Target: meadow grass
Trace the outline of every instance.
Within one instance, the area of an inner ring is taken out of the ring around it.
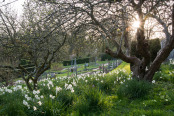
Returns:
[[[137,81],[132,79],[128,63],[123,63],[108,74],[95,74],[90,76],[88,75],[82,75],[75,77],[68,77],[64,76],[51,79],[47,79],[41,80],[38,84],[38,89],[31,92],[27,89],[25,85],[20,85],[5,87],[0,88],[0,115],[5,116],[69,116],[170,116],[174,115],[174,85],[171,80],[173,73],[173,69],[167,66],[172,64],[163,64],[161,69],[155,74],[153,83],[149,83],[144,81]],[[163,77],[168,74],[170,76]]]

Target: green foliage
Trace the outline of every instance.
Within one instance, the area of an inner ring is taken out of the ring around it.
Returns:
[[[172,67],[173,67],[173,64],[168,64],[170,65],[166,64],[162,64],[160,70],[161,71],[157,71],[154,76],[153,79],[157,81],[162,81],[174,83],[174,71]]]
[[[17,115],[21,116],[25,116],[24,108],[24,104],[23,106],[21,99],[23,99],[22,93],[21,90],[17,90],[19,91],[16,91],[12,93],[10,93],[6,92],[5,94],[1,95],[0,99],[1,103],[0,101],[0,107],[1,105],[4,107],[0,108],[0,115],[16,116]]]
[[[91,86],[91,88],[89,85],[89,87],[85,89],[80,97],[78,97],[75,103],[75,107],[74,105],[75,110],[77,110],[78,111],[80,116],[83,115],[89,115],[95,112],[99,113],[100,112],[106,109],[107,107],[106,103],[105,102],[105,98],[104,100],[103,94],[99,89],[95,89],[97,88]]]
[[[157,71],[159,72],[156,72],[153,78],[154,80],[159,81],[163,81],[167,82],[169,80],[168,75],[166,75],[162,73],[160,72],[162,71]]]
[[[148,82],[140,80],[138,80],[132,79],[134,80],[129,80],[124,83],[121,85],[120,86],[117,92],[118,97],[121,99],[125,97],[131,99],[142,98],[146,96],[147,94],[148,96],[148,94],[152,88],[152,85]]]
[[[29,92],[24,85],[22,86],[17,85],[17,86],[5,88],[0,88],[0,115],[11,116],[15,115],[24,116],[80,116],[117,116],[124,115],[122,116],[136,115],[134,116],[144,115],[148,116],[155,115],[170,115],[174,115],[174,84],[170,82],[173,73],[171,68],[165,64],[161,66],[161,69],[155,75],[154,79],[156,80],[153,84],[143,81],[131,80],[131,77],[129,67],[130,65],[126,63],[122,63],[119,67],[108,74],[103,75],[103,74],[98,75],[71,77],[62,77],[51,79],[47,79],[43,80],[38,83],[38,91]],[[166,78],[166,80],[159,78],[159,80],[155,79],[159,76],[162,76],[162,78]],[[25,101],[28,103],[29,107],[23,102]],[[62,88],[59,91],[58,88]]]
[[[37,116],[39,113],[39,115],[43,115],[44,113],[44,116],[53,116],[62,115],[64,113],[65,109],[66,108],[62,105],[64,104],[60,104],[62,103],[55,101],[57,100],[54,100],[47,98],[47,101],[46,99],[42,106],[41,109],[42,107],[41,111],[43,112],[38,112]]]
[[[66,108],[70,107],[73,103],[74,97],[72,93],[65,90],[64,90],[60,92],[59,93],[57,96],[56,101],[61,102],[59,103],[64,104],[62,105],[66,107]]]
[[[109,77],[106,78],[102,78],[104,79],[102,80],[97,84],[100,90],[108,94],[112,93],[113,91],[114,86],[113,88],[114,84],[114,82],[113,84],[114,80],[113,82],[114,78],[112,79]]]

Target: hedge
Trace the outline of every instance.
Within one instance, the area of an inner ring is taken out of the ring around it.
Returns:
[[[113,57],[109,56],[111,55],[105,54],[101,54],[101,61],[109,60],[113,60]]]
[[[156,57],[158,52],[161,48],[160,40],[158,39],[151,39],[153,40],[149,41],[150,49],[151,57],[151,61],[155,61],[154,60]]]
[[[77,59],[76,62],[78,64],[89,63],[90,59],[91,58],[84,58],[82,59]],[[71,65],[72,60],[71,62],[71,60],[67,61],[63,61],[63,66],[66,66]],[[74,59],[73,61],[73,66],[74,64]]]

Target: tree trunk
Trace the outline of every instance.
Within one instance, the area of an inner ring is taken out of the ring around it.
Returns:
[[[37,90],[37,78],[33,80],[33,90]]]
[[[152,63],[149,69],[146,72],[146,67],[149,65],[150,61],[150,56],[148,44],[145,40],[144,34],[144,30],[143,26],[145,25],[141,25],[141,29],[140,27],[137,31],[138,51],[141,55],[143,58],[144,59],[140,59],[136,57],[130,57],[123,54],[122,50],[118,51],[115,53],[109,49],[107,47],[106,49],[106,53],[110,55],[115,58],[119,58],[126,62],[131,64],[131,70],[133,73],[133,78],[142,79],[149,81],[152,81],[153,77],[155,73],[160,67],[160,66],[164,60],[168,57],[170,53],[174,48],[174,5],[173,3],[172,20],[172,35],[168,40],[165,46],[161,50],[159,54],[157,55],[155,59]],[[139,15],[141,15],[141,12],[139,12]],[[141,17],[142,19],[142,16]]]
[[[170,53],[173,49],[173,47],[172,47],[174,44],[174,37],[170,37],[173,38],[171,42],[168,42],[168,43],[161,51],[157,56],[154,61],[151,65],[150,69],[149,69],[144,78],[146,79],[144,80],[152,81],[153,77],[155,73],[160,67],[160,66],[164,60],[168,57]]]
[[[141,79],[141,81],[144,77],[145,73],[145,67],[144,69],[141,63],[139,63],[137,64],[131,65],[130,68],[133,73],[132,77],[135,79]]]
[[[28,91],[32,91],[33,90],[29,82],[29,76],[26,80],[25,78],[25,82],[27,86],[27,88],[30,90]]]

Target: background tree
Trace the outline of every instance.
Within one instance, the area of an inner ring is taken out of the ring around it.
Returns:
[[[0,43],[3,56],[1,59],[6,58],[5,54],[6,52],[6,55],[10,55],[9,59],[9,64],[3,64],[0,66],[3,68],[7,68],[13,69],[19,73],[26,83],[29,90],[37,89],[37,82],[40,76],[47,70],[51,67],[51,64],[55,57],[59,52],[64,45],[66,40],[68,36],[67,32],[65,31],[65,27],[61,26],[63,22],[59,19],[55,20],[54,19],[53,17],[45,17],[45,15],[49,15],[50,10],[51,11],[55,9],[50,8],[48,11],[48,6],[43,6],[39,8],[35,6],[38,6],[32,1],[28,1],[25,5],[25,11],[23,17],[23,19],[19,24],[17,20],[12,17],[10,12],[5,13],[1,11],[0,17],[1,19],[1,41],[0,39],[1,45]],[[28,67],[21,65],[21,59],[25,59],[30,61],[33,66],[33,70],[28,71]],[[18,68],[21,70],[16,70],[16,68]],[[32,83],[29,83],[31,79]],[[7,63],[8,61],[3,61]],[[59,59],[58,56],[57,59]]]
[[[67,33],[65,32],[64,28],[58,27],[55,25],[60,25],[61,23],[59,19],[56,20],[58,21],[53,20],[51,17],[49,21],[47,21],[43,20],[43,16],[48,13],[50,12],[48,11],[53,9],[46,10],[45,8],[48,6],[39,7],[41,8],[36,8],[37,4],[36,4],[31,1],[30,0],[27,4],[26,2],[24,19],[21,26],[22,26],[23,34],[20,40],[23,44],[25,48],[25,50],[22,54],[26,54],[27,58],[31,61],[34,66],[34,68],[31,72],[27,70],[24,66],[20,65],[19,64],[19,68],[25,73],[22,77],[25,81],[29,90],[37,89],[37,83],[39,78],[46,70],[50,69],[52,61],[53,61],[55,56],[57,52],[59,52],[62,47],[65,43],[67,37]],[[33,88],[29,82],[31,80],[33,83]]]
[[[19,34],[17,19],[16,14],[11,11],[7,5],[6,8],[2,9],[0,9],[0,29],[1,27],[0,36],[0,76],[1,74],[0,79],[3,82],[5,82],[5,86],[7,86],[12,82],[14,78],[17,78],[17,74],[16,76],[17,70],[13,67],[17,67],[19,60],[21,49],[19,49],[19,44],[20,46],[18,39],[20,36],[20,32]]]
[[[117,0],[113,1],[103,0],[99,1],[91,0],[80,1],[82,0],[68,1],[60,1],[62,2],[56,0],[52,1],[46,1],[46,0],[41,3],[53,6],[57,6],[62,5],[67,11],[67,17],[76,16],[71,20],[76,20],[76,23],[71,23],[71,25],[77,25],[81,23],[92,26],[96,27],[99,33],[110,43],[114,43],[117,50],[118,51],[114,52],[110,48],[106,48],[106,52],[113,57],[122,59],[122,60],[131,64],[131,70],[133,73],[133,77],[150,81],[152,80],[154,74],[159,68],[161,64],[167,57],[170,53],[173,48],[173,42],[174,40],[172,35],[174,32],[169,30],[169,28],[173,30],[173,26],[169,26],[174,23],[173,22],[174,19],[172,14],[173,10],[172,11],[173,0],[162,1],[164,0],[139,0],[141,1],[134,0],[130,0],[126,1],[122,0],[117,1]],[[145,21],[150,17],[156,19],[163,28],[166,40],[166,46],[160,50],[157,56],[151,64],[150,63],[151,56],[148,43],[146,39],[145,32]],[[124,52],[123,45],[122,46],[123,41],[128,42],[127,35],[125,35],[129,32],[129,28],[126,23],[130,26],[131,19],[135,18],[136,14],[140,23],[139,27],[137,29],[136,35],[137,45],[138,51],[142,58],[141,59],[135,56],[130,56]],[[112,30],[116,30],[115,27],[121,31],[121,36],[115,35]]]

